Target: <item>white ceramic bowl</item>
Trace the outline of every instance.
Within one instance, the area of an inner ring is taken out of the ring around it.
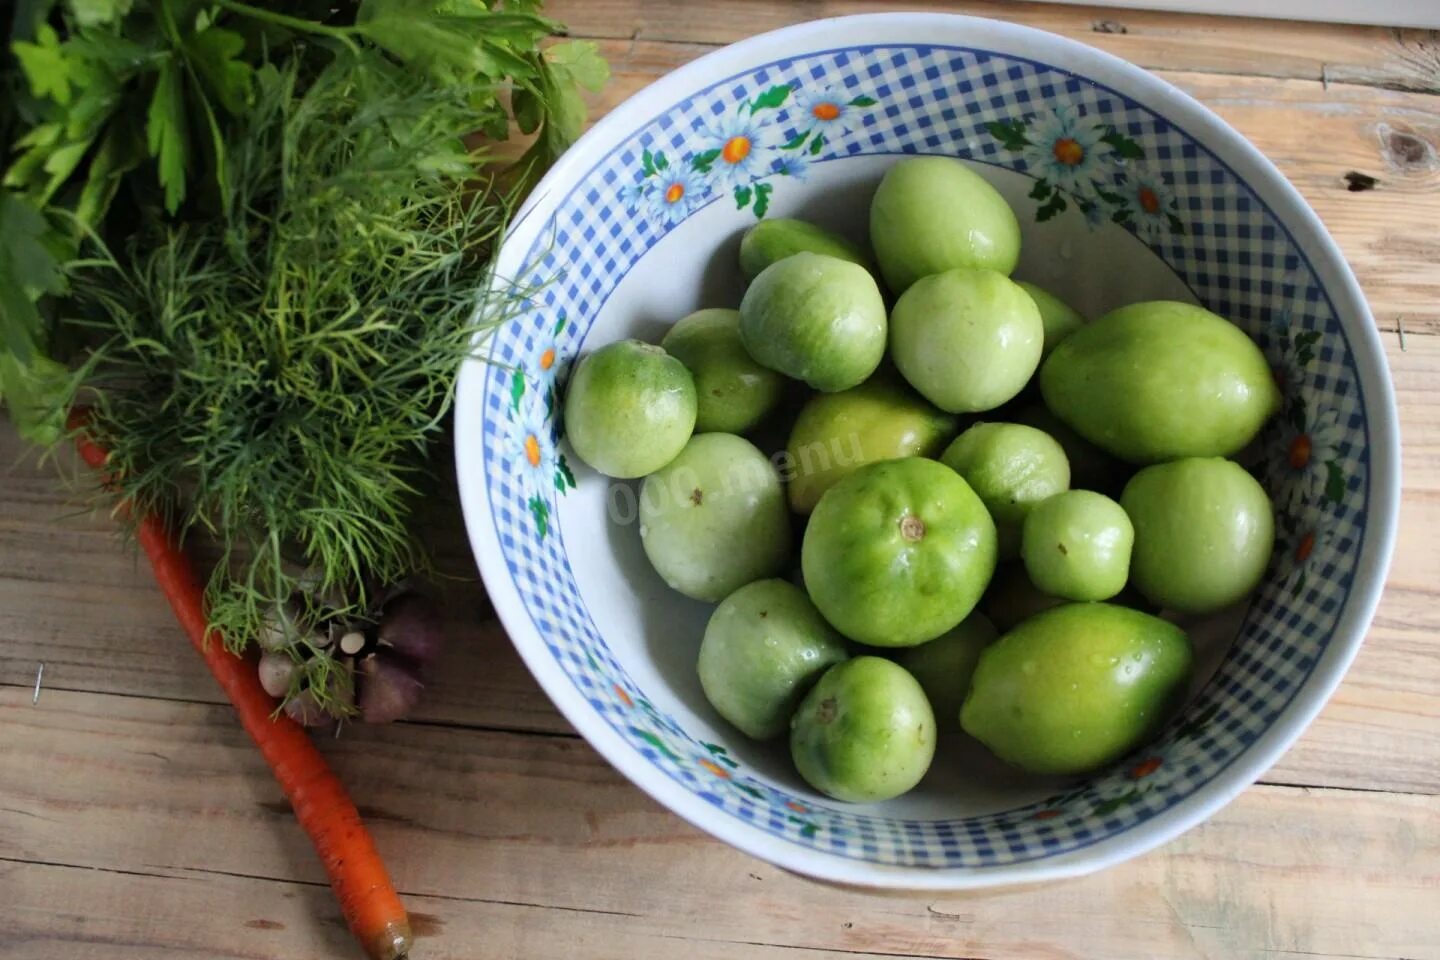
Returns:
[[[739,848],[785,867],[838,882],[914,888],[959,888],[1081,874],[1150,849],[1209,816],[1268,768],[1320,710],[1359,647],[1382,588],[1397,516],[1399,446],[1392,392],[1373,320],[1352,274],[1316,216],[1264,156],[1197,102],[1143,70],[1073,41],[1006,23],[955,16],[896,14],[819,21],[756,37],[705,56],[644,89],[606,117],[559,161],[528,202],[503,246],[500,274],[537,290],[523,314],[505,323],[461,374],[456,421],[458,469],[468,532],[495,607],[526,663],[567,718],[622,773],[681,816]],[[846,806],[814,793],[794,774],[783,746],[749,743],[706,705],[695,674],[696,652],[709,608],[670,592],[645,562],[635,524],[635,484],[613,484],[566,455],[554,407],[555,385],[576,355],[624,335],[657,340],[670,323],[699,306],[737,306],[742,289],[735,262],[737,236],[759,216],[800,215],[862,238],[871,190],[897,154],[961,156],[1009,197],[1024,227],[1019,277],[1050,287],[1091,317],[1126,302],[1166,297],[1199,301],[1243,326],[1264,347],[1285,390],[1285,410],[1265,431],[1251,464],[1276,499],[1279,541],[1269,577],[1246,607],[1195,632],[1204,666],[1188,708],[1154,742],[1110,771],[1078,782],[1037,781],[1012,774],[959,737],[948,738],[924,783],[903,798],[870,807]],[[1053,145],[1066,138],[1084,151],[1080,163],[1060,164]]]

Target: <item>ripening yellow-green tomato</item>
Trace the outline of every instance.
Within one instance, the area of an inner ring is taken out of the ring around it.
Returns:
[[[982,651],[961,711],[962,727],[1005,761],[1036,774],[1071,775],[1092,772],[1140,746],[1179,704],[1190,679],[1193,656],[1188,636],[1179,627],[1149,614],[1106,603],[1070,603],[1038,614],[1025,620]]]
[[[934,457],[956,432],[957,418],[941,412],[894,375],[881,372],[860,385],[844,391],[814,394],[801,410],[790,435],[786,450],[791,474],[787,489],[792,510],[808,515],[825,492],[846,475],[869,463],[911,456]]]

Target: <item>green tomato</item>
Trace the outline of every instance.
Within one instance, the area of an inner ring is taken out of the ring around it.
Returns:
[[[743,234],[739,250],[740,268],[746,277],[752,279],[773,263],[800,252],[809,252],[826,255],[851,262],[870,269],[868,258],[853,244],[843,238],[809,222],[796,219],[777,218],[761,220]]]
[[[681,319],[664,336],[660,345],[689,369],[694,379],[697,398],[696,432],[743,433],[758,424],[781,400],[784,382],[779,374],[758,364],[745,349],[740,339],[738,310],[712,308],[698,311]]]
[[[1188,457],[1229,456],[1246,446],[1280,405],[1280,394],[1264,354],[1238,327],[1203,308],[1179,302],[1157,301],[1122,307],[1081,328],[1058,345],[1040,370],[1041,389],[1047,406],[1085,438],[1127,461],[1143,464]]]
[[[1071,490],[1055,495],[1034,506],[1023,522],[1022,554],[1026,570],[1035,586],[1043,592],[1070,600],[1089,601],[1107,600],[1119,594],[1127,582],[1134,537],[1133,527],[1124,509],[1109,497],[1091,491]]]
[[[642,545],[654,568],[673,589],[694,598],[715,603],[749,582],[783,573],[790,561],[792,533],[782,485],[769,460],[750,442],[730,434],[696,434],[673,461],[645,479],[641,489],[639,514]]]
[[[1022,281],[1016,282],[1032,299],[1038,308],[1044,329],[1042,357],[1049,355],[1057,344],[1085,324],[1085,317],[1058,297],[1033,283]]]
[[[686,366],[659,347],[636,340],[621,340],[607,345],[581,359],[565,392],[564,413],[566,437],[577,456],[598,472],[616,478],[635,478],[654,472],[674,459],[690,438],[696,421],[697,403],[694,381]]]
[[[933,457],[956,431],[956,418],[938,411],[895,376],[878,374],[864,383],[843,392],[814,394],[801,411],[786,446],[790,476],[788,491],[791,506],[797,513],[810,514],[823,493],[849,473],[868,463],[911,456]]]
[[[1021,526],[1030,510],[1038,503],[1067,489],[1070,482],[1069,464],[1063,449],[1058,442],[1040,430],[1020,424],[984,422],[968,427],[946,450],[940,459],[963,477],[984,503],[994,519],[999,537],[999,557],[1010,560],[1019,554]]]
[[[1039,365],[1044,337],[1044,326],[1034,300],[1018,285],[996,271],[959,268],[919,279],[897,300],[890,321],[890,349],[898,370],[923,395],[942,410],[956,413],[989,411],[1013,398],[1024,388]]]
[[[916,785],[927,772],[935,751],[936,727],[934,714],[919,683],[899,665],[879,657],[861,656],[829,668],[806,696],[792,719],[790,741],[792,758],[801,777],[818,791],[841,801],[861,803],[876,802],[898,797]]]
[[[719,714],[749,737],[763,741],[784,733],[801,697],[827,668],[848,658],[845,642],[821,616],[804,592],[785,580],[759,580],[740,588],[722,601],[709,619],[700,649],[697,671],[706,697]]]
[[[801,548],[804,581],[813,601],[830,623],[851,639],[880,648],[911,646],[931,640],[955,626],[971,612],[995,570],[995,527],[979,498],[956,472],[933,460],[910,458],[879,462],[858,469],[827,490],[810,517]]]
[[[1135,539],[1131,570],[1134,584],[1145,597],[1161,608],[1192,614],[1212,613],[1243,599],[1262,581],[1275,542],[1272,504],[1262,486],[1238,464],[1221,458],[1191,458],[1148,467],[1138,472],[1126,486],[1120,502],[1134,525]]]
[[[877,369],[885,349],[887,323],[884,302],[871,274],[855,263],[815,253],[800,252],[770,265],[750,285],[741,302],[740,334],[747,351],[758,363],[824,391],[838,391],[860,384]]]
[[[968,691],[974,670],[982,650],[998,637],[996,627],[982,613],[974,612],[956,627],[936,639],[906,650],[897,658],[897,662],[911,673],[923,688],[935,714],[938,726],[945,729],[958,728],[960,708]]]
[[[946,157],[930,156],[901,159],[888,170],[875,193],[870,210],[870,240],[887,286],[896,294],[904,293],[917,279],[958,267],[985,268],[1008,275],[1019,261],[1020,227],[1013,211],[1000,193],[961,161]]]
[[[1115,761],[1145,742],[1179,703],[1187,687],[1193,662],[1191,645],[1184,631],[1165,620],[1123,607],[1099,602],[1064,605],[1027,619],[982,652],[961,715],[962,727],[1004,760],[1032,773],[1066,775],[1088,773]]]
[[[1044,611],[1065,604],[1064,600],[1039,590],[1032,582],[1021,560],[999,564],[990,586],[982,600],[981,608],[1003,634],[1025,620]]]
[[[1014,421],[1036,428],[1048,434],[1060,444],[1066,455],[1071,471],[1071,487],[1117,495],[1131,474],[1133,468],[1086,440],[1054,415],[1039,401],[1021,406],[1010,416]]]

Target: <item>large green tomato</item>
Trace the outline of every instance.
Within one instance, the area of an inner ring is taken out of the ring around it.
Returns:
[[[1040,362],[1045,330],[1035,301],[1018,285],[996,271],[959,268],[919,279],[897,300],[890,321],[890,347],[896,367],[920,393],[941,409],[956,413],[989,411],[1015,397],[1027,384]]]
[[[1179,302],[1157,301],[1122,307],[1077,330],[1058,345],[1040,369],[1041,390],[1048,408],[1092,442],[1127,461],[1142,464],[1188,457],[1229,456],[1246,446],[1280,405],[1280,393],[1262,351],[1239,328],[1204,308]]]
[[[1039,311],[1044,330],[1042,356],[1048,356],[1059,342],[1084,325],[1086,319],[1071,306],[1050,292],[1030,282],[1018,281],[1018,285],[1034,300]]]
[[[692,598],[715,603],[749,582],[781,574],[790,563],[792,535],[791,522],[782,485],[770,461],[752,443],[731,434],[713,433],[695,435],[675,459],[643,481],[640,498],[640,533],[644,550],[657,572],[673,588]]]
[[[870,211],[870,240],[886,283],[895,294],[903,294],[917,279],[958,267],[986,268],[1008,275],[1019,259],[1020,229],[1015,214],[1001,194],[983,178],[957,159],[932,156],[904,158],[886,172],[873,198]]]
[[[747,351],[758,363],[824,391],[838,391],[860,384],[874,372],[884,355],[887,326],[885,305],[874,279],[866,269],[849,261],[803,251],[776,262],[760,273],[747,289],[740,306],[740,334]]]
[[[753,427],[780,402],[784,385],[783,378],[774,371],[760,365],[746,351],[740,339],[738,310],[712,308],[698,311],[679,320],[664,336],[660,345],[689,369],[694,379],[697,398],[696,432],[742,433]]]
[[[800,252],[818,253],[848,261],[870,269],[868,259],[855,245],[843,238],[809,222],[795,219],[777,218],[760,220],[742,236],[739,252],[740,267],[745,276],[752,279],[773,263]]]
[[[1091,772],[1138,748],[1179,704],[1190,678],[1193,651],[1184,631],[1165,620],[1127,608],[1103,603],[1076,603],[1055,608],[1025,620],[983,651],[961,712],[962,728],[985,744],[1000,758],[1033,773],[1070,775]]]
[[[1135,530],[1124,509],[1112,499],[1094,491],[1070,490],[1051,497],[1034,506],[1023,522],[1022,555],[1027,572],[1037,588],[1046,593],[1076,601],[1108,600],[1121,592],[1128,579]]]
[[[802,572],[810,596],[827,620],[849,638],[874,646],[892,647],[912,646],[933,639],[956,625],[971,612],[992,575],[996,560],[995,526],[980,499],[957,473],[932,459],[908,458],[870,464],[850,474],[825,493],[811,516],[802,544]]]
[[[706,697],[720,715],[752,739],[772,739],[786,731],[800,698],[827,668],[848,658],[845,642],[822,617],[802,590],[785,580],[759,580],[740,588],[722,601],[709,620],[699,652],[698,673]]]
[[[933,758],[936,739],[935,716],[919,683],[899,665],[879,657],[861,656],[830,668],[807,694],[792,720],[790,743],[793,761],[803,779],[818,791],[839,800],[859,803],[878,802],[904,794],[923,778]]]
[[[1038,429],[1015,423],[982,422],[969,427],[943,452],[942,461],[962,476],[984,503],[994,519],[999,537],[999,557],[1010,560],[1019,554],[1022,523],[1036,504],[1069,488],[1070,480],[1069,464],[1063,449],[1057,441]]]
[[[976,611],[954,628],[936,639],[903,651],[896,661],[911,673],[922,686],[936,715],[937,725],[942,729],[958,729],[960,708],[969,689],[974,670],[982,650],[999,636],[996,628],[985,615]]]
[[[1218,458],[1192,458],[1144,468],[1126,486],[1120,502],[1133,523],[1135,540],[1131,574],[1138,591],[1159,607],[1191,614],[1215,612],[1244,598],[1261,582],[1273,548],[1274,528],[1272,505],[1261,484],[1235,462]]]
[[[578,457],[600,473],[617,478],[635,478],[649,474],[670,462],[683,448],[693,432],[698,407],[693,379],[685,365],[659,347],[636,340],[622,340],[607,345],[581,359],[566,391],[564,414],[567,439]]]
[[[895,376],[879,373],[863,384],[837,393],[817,393],[811,397],[799,414],[787,443],[788,466],[791,476],[787,489],[792,509],[802,514],[810,514],[824,492],[845,476],[868,463],[911,456],[933,457],[955,433],[957,419],[936,409]]]

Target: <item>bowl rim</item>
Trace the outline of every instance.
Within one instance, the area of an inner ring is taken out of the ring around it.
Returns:
[[[1265,773],[1298,738],[1329,699],[1360,648],[1382,593],[1394,546],[1400,495],[1400,447],[1395,395],[1378,329],[1354,274],[1318,216],[1273,163],[1208,107],[1162,78],[1105,51],[1047,31],[988,18],[954,14],[894,12],[819,19],[770,31],[709,52],[646,85],[604,116],[559,159],[520,208],[504,239],[510,244],[561,185],[589,170],[595,147],[605,151],[642,128],[655,115],[727,71],[726,63],[790,58],[834,46],[840,35],[864,37],[867,45],[945,39],[960,46],[977,40],[948,39],[967,30],[1006,40],[1007,48],[1027,47],[1025,57],[1054,50],[1063,61],[1085,60],[1085,75],[1158,113],[1181,131],[1202,130],[1205,147],[1247,184],[1265,188],[1266,205],[1333,301],[1347,300],[1356,309],[1335,312],[1352,352],[1369,438],[1370,473],[1365,511],[1367,529],[1346,603],[1336,622],[1328,648],[1277,719],[1224,769],[1186,798],[1129,829],[1060,855],[1015,863],[964,867],[900,866],[861,860],[786,842],[740,820],[723,815],[649,763],[602,719],[554,660],[530,617],[501,553],[490,510],[480,452],[462,439],[481,435],[484,358],[476,355],[462,364],[456,389],[455,452],[459,492],[467,535],[495,611],[522,660],[567,721],[623,776],[690,824],[757,858],[817,879],[878,888],[942,891],[1051,880],[1090,873],[1149,851],[1207,819]]]

